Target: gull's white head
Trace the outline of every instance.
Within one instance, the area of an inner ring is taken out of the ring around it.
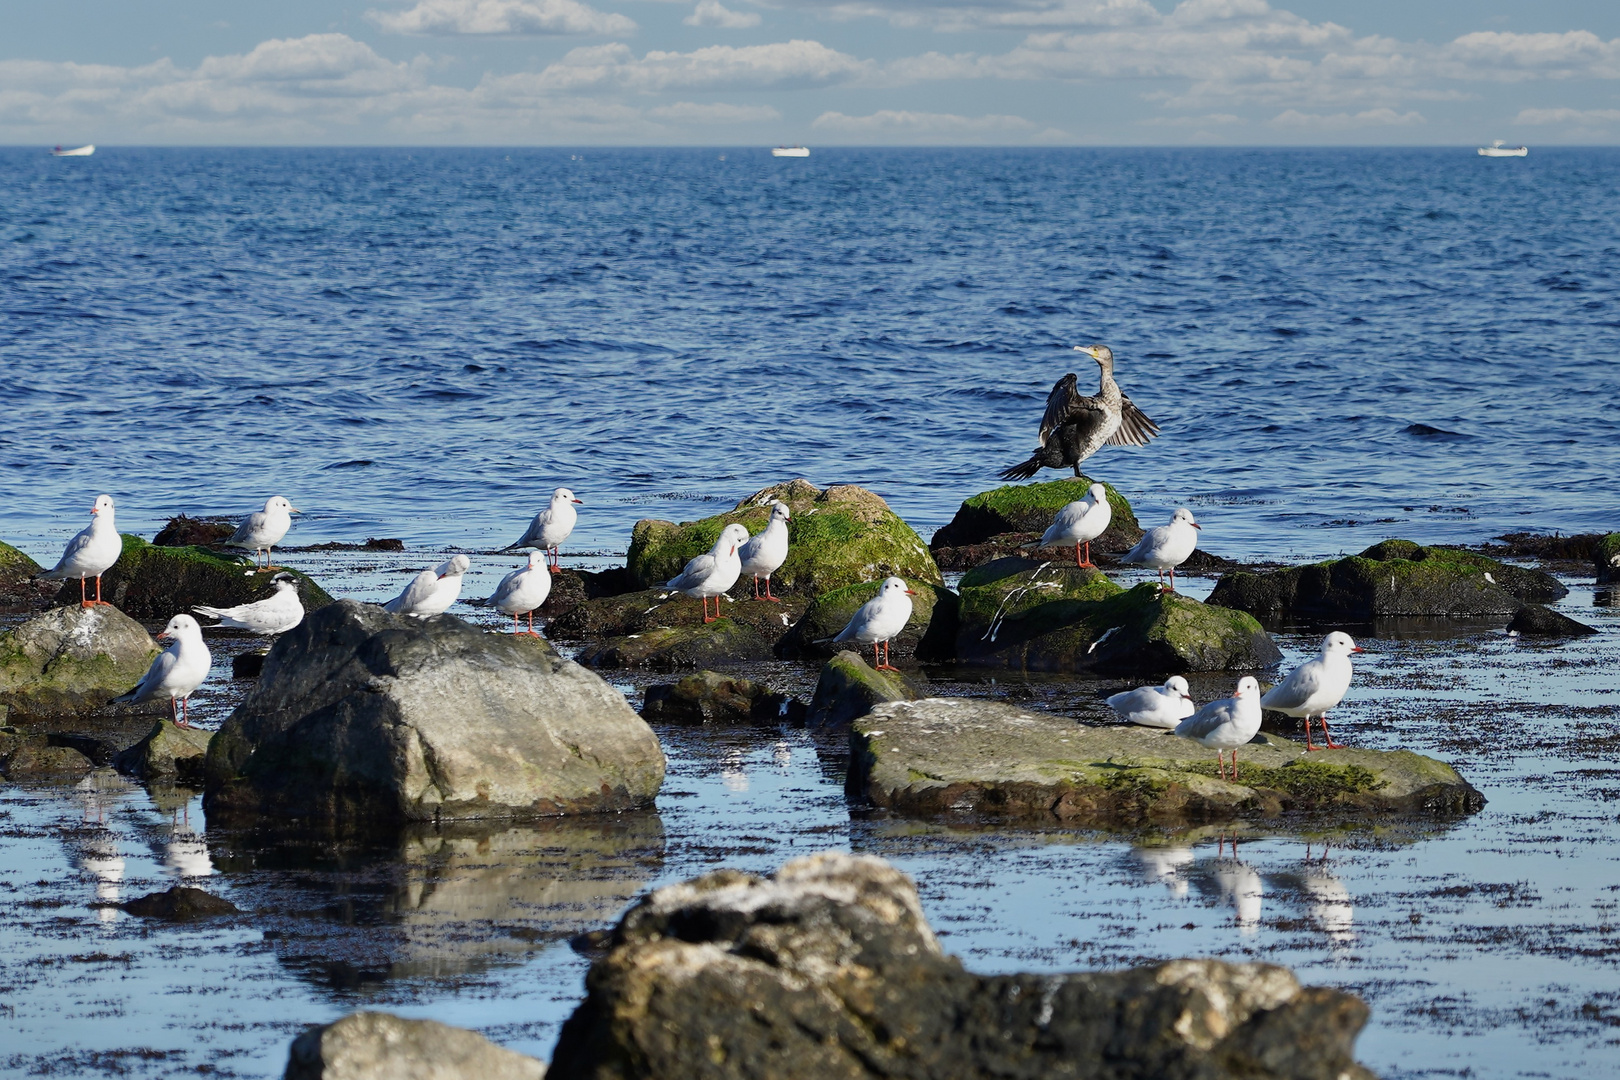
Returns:
[[[790,519],[791,515],[789,506],[785,503],[780,501],[773,501],[772,506],[771,519],[785,521]]]
[[[457,554],[438,567],[436,571],[439,578],[459,576],[465,573],[470,568],[470,559],[465,555]]]
[[[280,496],[275,496],[267,500],[264,507],[264,513],[269,514],[278,512],[291,514],[300,512],[285,498]]]
[[[1353,653],[1360,653],[1366,651],[1357,645],[1350,636],[1342,632],[1335,631],[1328,634],[1323,640],[1321,647],[1322,656],[1337,655],[1347,656]]]
[[[1107,502],[1106,486],[1099,482],[1094,482],[1088,489],[1088,495],[1094,505],[1101,505]]]
[[[282,572],[273,576],[271,580],[272,585],[280,592],[284,592],[288,590],[296,590],[297,586],[296,579],[290,574]]]
[[[103,494],[97,497],[94,503],[92,510],[93,515],[99,515],[105,513],[111,515],[114,511],[114,502],[111,496]]]
[[[880,589],[880,596],[886,597],[896,595],[916,596],[915,592],[911,590],[903,579],[897,576],[892,576],[885,579]]]
[[[574,493],[569,489],[561,487],[555,490],[551,500],[553,505],[561,503],[567,503],[582,504],[582,501],[576,497]]]
[[[736,552],[736,548],[750,539],[750,535],[746,527],[739,523],[733,523],[726,525],[716,543],[716,550],[724,552],[728,557]]]
[[[194,618],[187,614],[178,614],[173,616],[164,629],[156,635],[158,639],[175,640],[197,638],[201,637],[201,627]]]
[[[529,555],[527,568],[531,570],[538,568],[542,570],[547,570],[545,552],[540,550],[532,550]]]
[[[1186,700],[1191,701],[1189,685],[1185,678],[1179,675],[1172,675],[1164,685],[1164,690],[1180,696]]]
[[[1092,357],[1105,372],[1113,372],[1113,355],[1109,347],[1103,345],[1077,346],[1073,348]]]
[[[1201,530],[1201,526],[1197,523],[1191,511],[1184,507],[1177,509],[1172,516],[1171,521],[1171,525],[1182,524],[1193,528]]]
[[[1257,680],[1251,676],[1245,676],[1238,683],[1233,697],[1237,699],[1259,699],[1259,686]]]

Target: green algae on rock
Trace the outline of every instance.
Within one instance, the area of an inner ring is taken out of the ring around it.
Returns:
[[[656,627],[639,633],[610,638],[587,645],[577,656],[578,662],[592,668],[638,668],[664,670],[767,659],[773,654],[770,645],[752,626],[728,617],[706,623]]]
[[[817,596],[777,645],[777,654],[784,659],[829,657],[849,647],[849,643],[835,644],[830,640],[843,630],[860,607],[878,594],[883,581],[877,580],[849,585]],[[957,622],[957,595],[941,585],[906,578],[908,586],[914,591],[912,614],[905,628],[892,642],[900,658],[911,656],[925,662],[951,660]]]
[[[143,627],[118,609],[109,606],[81,607],[76,598],[71,606],[54,608],[0,635],[0,706],[6,706],[13,717],[40,718],[80,715],[96,711],[137,685],[161,649]],[[138,707],[143,711],[155,711],[156,705]]]
[[[1092,479],[1082,477],[1048,482],[1006,486],[975,495],[962,503],[952,520],[932,537],[929,547],[936,549],[984,543],[992,537],[1008,533],[1044,533],[1064,505],[1087,496]],[[1109,528],[1092,545],[1099,550],[1125,552],[1140,539],[1142,532],[1129,502],[1113,486],[1105,484],[1112,516]]]
[[[710,518],[679,524],[645,518],[634,525],[627,560],[629,574],[641,588],[654,587],[676,576],[690,559],[709,550],[726,524],[740,522],[756,535],[768,523],[772,501],[783,501],[790,509],[788,558],[772,577],[773,589],[815,595],[858,582],[878,580],[891,575],[939,585],[943,580],[934,559],[920,537],[874,493],[854,485],[836,485],[823,490],[800,478],[760,490],[739,502],[733,510]],[[752,581],[739,581],[737,589],[752,589]]]
[[[118,771],[143,780],[177,780],[201,786],[207,751],[213,732],[191,727],[180,727],[168,718],[159,719],[144,739],[113,757],[113,765]]]
[[[6,543],[0,541],[0,587],[8,587],[28,582],[45,569],[28,555]]]
[[[1599,544],[1598,551],[1594,559],[1597,583],[1602,584],[1620,582],[1620,532],[1605,534]]]
[[[817,728],[841,727],[886,702],[916,700],[922,696],[916,685],[902,673],[875,670],[857,653],[847,650],[838,653],[823,666],[809,708],[807,724]]]
[[[1403,814],[1461,814],[1482,808],[1485,798],[1445,763],[1408,751],[1382,751],[1348,748],[1307,754],[1304,745],[1265,734],[1241,749],[1237,783],[1216,778],[1213,754],[1195,741],[1135,726],[1086,727],[1066,718],[983,700],[935,698],[881,705],[852,724],[848,794],[881,807],[921,817],[961,811],[996,818],[1050,820],[1109,827],[1295,813]]]

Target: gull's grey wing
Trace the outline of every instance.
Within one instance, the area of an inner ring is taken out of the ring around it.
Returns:
[[[699,584],[713,573],[715,566],[715,556],[711,553],[705,553],[691,559],[681,573],[666,583],[666,587],[680,589]]]
[[[1175,734],[1196,739],[1201,739],[1231,720],[1231,704],[1229,698],[1205,706],[1182,722],[1175,729]]]
[[[1281,682],[1268,691],[1261,699],[1261,707],[1281,710],[1298,709],[1321,687],[1324,667],[1319,660],[1312,660],[1300,665]]]
[[[424,570],[415,577],[398,597],[384,605],[384,610],[394,613],[409,612],[431,595],[438,580],[437,575],[431,570]]]
[[[263,529],[267,519],[265,513],[261,511],[256,511],[247,516],[232,535],[226,542],[229,545],[245,544],[251,542],[254,535]]]
[[[171,648],[155,659],[142,679],[130,696],[132,702],[139,703],[149,700],[158,692],[166,678],[176,665],[177,661],[176,650]]]

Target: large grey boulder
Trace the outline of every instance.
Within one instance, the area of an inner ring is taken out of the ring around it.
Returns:
[[[112,606],[82,607],[77,605],[55,608],[0,635],[0,706],[8,706],[11,719],[71,717],[93,712],[135,687],[161,649],[141,625]],[[160,706],[148,705],[142,709],[151,712]]]
[[[342,600],[315,613],[275,642],[257,683],[209,744],[204,798],[210,815],[277,815],[337,822],[502,819],[626,809],[650,804],[663,781],[664,759],[655,735],[619,692],[580,665],[562,658],[541,638],[484,632],[449,615],[419,620]]]
[[[1355,996],[1325,987],[1304,987],[1282,966],[1187,959],[1111,973],[976,975],[943,952],[924,918],[913,882],[881,859],[827,853],[791,861],[767,879],[727,869],[653,892],[625,914],[586,979],[587,997],[563,1027],[548,1075],[554,1080],[983,1080],[1070,1080],[1220,1080],[1372,1080],[1353,1057],[1353,1043],[1369,1012]]]
[[[476,1033],[429,1020],[412,1020],[380,1012],[355,1012],[331,1024],[305,1030],[292,1044],[283,1080],[544,1080],[546,1063],[501,1047]]]

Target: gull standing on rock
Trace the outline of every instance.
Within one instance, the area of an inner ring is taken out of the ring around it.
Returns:
[[[1258,682],[1251,676],[1245,676],[1238,683],[1233,696],[1211,702],[1183,721],[1174,730],[1177,735],[1194,739],[1206,746],[1217,749],[1218,771],[1222,779],[1226,779],[1222,754],[1227,750],[1231,751],[1232,782],[1237,780],[1237,748],[1250,742],[1259,730],[1261,722],[1261,708]]]
[[[1105,702],[1121,720],[1148,727],[1167,730],[1176,728],[1180,722],[1192,714],[1197,709],[1190,695],[1187,681],[1180,675],[1170,676],[1162,687],[1144,687],[1111,695]]]
[[[69,541],[57,566],[39,576],[43,579],[61,579],[78,578],[81,583],[81,607],[110,606],[101,600],[101,575],[117,561],[122,551],[122,539],[116,528],[113,498],[104,494],[96,499],[92,509],[92,522]],[[93,576],[96,580],[96,597],[93,602],[87,598],[85,580]]]
[[[470,561],[465,555],[458,554],[431,570],[424,570],[415,577],[398,597],[384,605],[385,611],[425,619],[443,613],[458,599],[462,583],[462,575],[469,569]]]
[[[1120,561],[1125,564],[1142,565],[1156,569],[1159,573],[1160,588],[1164,589],[1164,573],[1167,569],[1171,575],[1167,592],[1175,592],[1174,569],[1189,558],[1197,545],[1198,531],[1202,529],[1189,510],[1183,507],[1176,510],[1168,524],[1147,530],[1139,541]]]
[[[533,626],[533,612],[543,605],[549,595],[552,584],[543,549],[530,552],[528,564],[506,575],[486,602],[501,611],[512,616],[514,621],[513,634],[524,633],[539,637]],[[517,618],[521,615],[528,615],[528,631],[519,631]]]
[[[1075,477],[1081,476],[1080,464],[1104,445],[1144,446],[1159,433],[1159,427],[1124,396],[1113,377],[1114,357],[1107,345],[1074,346],[1075,350],[1091,356],[1100,367],[1100,384],[1097,396],[1089,397],[1078,393],[1077,376],[1071,372],[1058,381],[1050,392],[1038,434],[1038,446],[1028,460],[1000,472],[1001,479],[1028,480],[1042,468],[1073,467]]]
[[[133,691],[113,700],[117,702],[141,703],[166,697],[171,705],[171,719],[181,727],[190,727],[185,708],[189,697],[206,679],[211,669],[212,657],[203,639],[201,627],[190,614],[176,614],[157,636],[159,640],[170,639],[175,643],[153,661],[148,671]]]
[[[1364,652],[1349,635],[1335,630],[1324,637],[1318,656],[1298,666],[1284,679],[1269,690],[1261,700],[1261,706],[1305,719],[1307,751],[1344,747],[1332,739],[1327,726],[1327,712],[1338,705],[1346,696],[1353,677],[1352,654]],[[1321,722],[1324,738],[1324,746],[1313,745],[1311,738],[1311,726],[1313,718]]]
[[[710,552],[695,557],[688,562],[681,573],[664,584],[669,587],[703,602],[703,622],[707,624],[720,619],[720,597],[732,587],[741,575],[741,561],[738,549],[750,538],[746,527],[736,522],[725,526]],[[708,613],[707,600],[712,597],[715,601],[715,613],[712,619]]]
[[[224,546],[251,550],[254,554],[256,573],[278,569],[271,563],[273,547],[282,540],[291,527],[291,514],[299,513],[285,497],[275,496],[267,500],[262,511],[252,513],[245,518],[231,537],[224,541]],[[265,555],[265,567],[258,567],[257,562],[260,551]]]
[[[752,575],[754,582],[754,598],[780,602],[770,591],[770,576],[786,562],[789,548],[788,523],[791,516],[790,509],[786,503],[776,500],[772,505],[770,518],[764,530],[744,543],[738,551],[741,562],[740,576]],[[759,592],[759,579],[763,575],[767,588],[762,598]]]
[[[509,545],[507,549],[529,547],[551,552],[551,571],[560,570],[560,543],[567,539],[575,527],[578,515],[573,506],[582,503],[570,489],[560,487],[555,490],[547,508],[536,515],[521,539]]]
[[[865,645],[870,644],[874,649],[874,669],[884,671],[898,671],[889,662],[889,649],[891,640],[902,632],[909,621],[913,610],[912,597],[916,595],[900,577],[892,576],[884,580],[877,595],[859,608],[846,627],[831,640],[837,644],[853,640]],[[878,646],[882,645],[882,660],[878,661]]]
[[[305,612],[300,599],[295,578],[289,573],[278,573],[270,580],[275,590],[274,595],[261,600],[224,609],[201,605],[194,606],[193,610],[199,614],[220,619],[219,627],[241,629],[265,636],[275,636],[292,629],[302,621]]]
[[[1104,533],[1111,523],[1111,509],[1103,483],[1093,483],[1088,490],[1088,497],[1068,503],[1060,509],[1053,522],[1035,546],[1041,548],[1073,544],[1075,549],[1076,566],[1093,567],[1089,554],[1089,543]],[[1085,549],[1084,560],[1081,556],[1082,543]]]

